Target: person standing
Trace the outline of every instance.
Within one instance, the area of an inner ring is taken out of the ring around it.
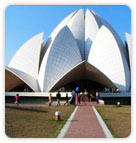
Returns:
[[[78,103],[78,97],[79,91],[79,87],[77,86],[75,90],[76,92],[75,101],[75,105],[79,104]]]
[[[84,101],[85,103],[85,98],[89,98],[87,96],[88,93],[86,89],[84,91]]]
[[[16,94],[15,99],[15,103],[18,107],[19,103],[19,94]]]
[[[78,102],[80,105],[80,101],[81,95],[82,94],[78,93]]]
[[[86,89],[84,90],[84,94],[86,97],[88,93]]]
[[[82,101],[85,105],[85,94],[83,93],[81,97],[82,99]]]
[[[78,105],[78,93],[76,93],[75,100],[75,105]]]
[[[74,104],[75,104],[75,99],[76,93],[73,89],[71,95],[72,93],[72,99],[71,103]]]
[[[88,94],[86,89],[85,88],[83,95],[82,96],[82,100],[85,105],[85,97],[87,97],[87,93]]]
[[[99,95],[97,91],[96,94],[96,102],[99,103]]]
[[[87,96],[88,98],[89,103],[90,102],[91,94],[92,93],[88,92]]]
[[[49,102],[49,106],[51,106],[53,101],[52,100],[52,94],[50,93],[48,98]]]
[[[60,106],[60,101],[61,95],[59,91],[58,92],[56,95],[57,101],[56,105],[59,106]]]

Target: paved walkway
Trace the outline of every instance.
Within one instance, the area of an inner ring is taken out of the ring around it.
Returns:
[[[85,106],[83,103],[78,107],[78,110],[77,110],[75,115],[69,127],[67,132],[64,137],[67,138],[105,138],[104,132],[103,131],[101,127],[93,110],[92,107],[92,106],[96,105],[97,106],[99,105],[93,102],[87,102]]]

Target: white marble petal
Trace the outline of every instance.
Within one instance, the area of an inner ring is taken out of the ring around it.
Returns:
[[[55,83],[62,78],[64,74],[70,70],[76,65],[82,61],[80,52],[78,48],[78,46],[74,38],[72,33],[68,27],[66,25],[56,36],[54,40],[48,49],[46,53],[42,62],[39,74],[39,78],[38,79],[41,90],[42,91],[50,91],[50,90]]]
[[[9,64],[9,67],[19,70],[37,79],[38,78],[38,74],[40,58],[40,53],[43,42],[42,37],[43,39],[43,33],[41,33],[33,37],[25,43],[24,44],[21,48],[17,51],[12,59]]]
[[[128,66],[125,58],[119,49],[119,47],[114,37],[114,36],[108,28],[104,26],[103,25],[97,34],[92,45],[88,58],[88,62],[94,66],[106,75],[120,90],[121,91],[125,91],[123,92],[129,91],[130,85],[130,74]]]

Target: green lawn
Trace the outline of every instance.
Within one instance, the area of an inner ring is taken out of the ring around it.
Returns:
[[[95,107],[99,113],[102,117],[107,126],[111,132],[113,136],[113,137],[118,138],[124,138],[129,136],[131,131],[131,107],[129,106],[123,106],[119,107],[115,106],[103,106],[101,107]]]
[[[5,131],[7,135],[8,136],[12,138],[53,138],[57,137],[57,136],[69,117],[73,111],[75,107],[73,106],[60,106],[58,107],[54,106],[48,107],[50,106],[46,106],[40,105],[42,106],[30,105],[20,105],[17,107],[14,105],[6,105],[5,110]],[[61,111],[61,121],[56,121],[54,120],[55,112],[56,111]]]

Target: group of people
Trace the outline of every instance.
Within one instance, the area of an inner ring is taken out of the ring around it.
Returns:
[[[61,104],[60,103],[61,95],[59,91],[58,91],[56,95],[57,103],[56,101],[56,106],[60,106]],[[48,101],[49,105],[50,106],[51,106],[53,102],[52,97],[52,95],[51,92],[48,98],[49,102]],[[68,102],[69,98],[68,97],[68,93],[66,93],[66,103],[65,101],[64,105],[69,105]]]
[[[78,86],[75,90],[74,92],[74,90],[72,91],[71,104],[77,105],[81,103],[81,100],[85,105],[85,98],[86,96],[89,101],[90,99],[90,97],[88,96],[90,96],[85,88],[84,92],[82,94],[79,92],[79,88]]]
[[[59,91],[58,92],[56,95],[57,102],[56,103],[57,106],[60,106],[60,101],[61,95]],[[50,106],[51,106],[53,102],[52,97],[52,95],[51,92],[48,98],[49,102],[48,101],[49,105]]]
[[[75,87],[77,88],[71,92],[73,93],[70,94],[72,94],[71,98],[68,97],[68,93],[66,93],[66,95],[65,100],[66,100],[64,104],[64,105],[68,105],[67,106],[71,104],[73,105],[77,105],[81,103],[81,100],[85,105],[85,97],[87,97],[87,100],[90,101],[90,95],[87,91],[86,88],[82,94],[81,94],[79,90],[79,87]],[[61,95],[59,91],[58,92],[56,95],[57,103],[56,101],[56,106],[60,106],[60,103]],[[49,105],[50,106],[51,106],[53,102],[51,93],[48,98],[49,102],[48,101]]]

